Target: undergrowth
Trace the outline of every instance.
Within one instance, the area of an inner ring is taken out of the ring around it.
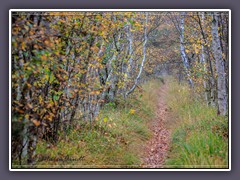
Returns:
[[[36,157],[36,167],[39,168],[125,168],[138,168],[141,164],[142,148],[145,141],[151,137],[151,133],[147,126],[147,122],[154,117],[154,108],[156,105],[156,96],[160,83],[156,80],[144,84],[136,89],[134,94],[125,99],[119,97],[115,100],[117,101],[106,104],[101,110],[99,115],[93,123],[91,123],[80,120],[64,134],[61,134],[58,142],[54,145],[42,140],[37,144]]]
[[[171,110],[173,115],[169,118],[169,126],[172,130],[172,144],[170,149],[169,156],[166,162],[166,167],[171,168],[228,168],[228,117],[218,116],[217,113],[216,108],[214,107],[207,106],[205,102],[198,97],[189,89],[187,85],[181,85],[177,84],[174,80],[170,80],[168,84],[169,88],[169,92],[168,97],[166,97],[168,105]]]

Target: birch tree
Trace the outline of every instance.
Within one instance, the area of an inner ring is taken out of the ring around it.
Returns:
[[[180,15],[180,48],[182,60],[184,65],[188,80],[191,87],[193,87],[193,83],[190,73],[190,69],[188,57],[187,57],[184,44],[184,26],[185,22],[184,24],[186,13],[187,12],[181,12]]]
[[[126,96],[127,96],[132,92],[133,92],[136,87],[138,83],[143,70],[144,64],[146,60],[146,46],[148,39],[147,33],[148,19],[148,13],[146,13],[146,17],[144,31],[144,36],[143,51],[143,57],[140,68],[139,72],[135,80],[134,84],[131,89],[127,92],[126,91]]]
[[[219,34],[218,30],[219,12],[214,12],[212,18],[212,46],[213,52],[215,59],[217,75],[217,88],[218,106],[218,110],[221,115],[225,115],[227,111],[227,103],[226,90],[226,86],[225,71],[224,62],[222,54],[223,54],[221,48]]]

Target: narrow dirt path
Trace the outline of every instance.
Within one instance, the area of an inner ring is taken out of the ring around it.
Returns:
[[[143,162],[143,167],[148,168],[163,168],[163,165],[166,158],[169,147],[170,139],[170,130],[166,127],[166,123],[169,111],[165,102],[164,98],[166,94],[168,89],[166,84],[163,84],[159,89],[158,100],[157,109],[155,113],[156,113],[156,117],[150,122],[149,126],[153,134],[152,138],[147,142],[144,148],[144,156],[142,160]]]

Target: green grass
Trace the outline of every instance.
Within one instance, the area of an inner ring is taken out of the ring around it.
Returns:
[[[172,130],[172,142],[171,148],[169,153],[169,157],[166,162],[166,167],[173,168],[228,168],[228,118],[221,116],[217,116],[216,108],[212,107],[208,107],[205,102],[200,99],[202,98],[195,98],[196,95],[187,88],[187,85],[179,85],[172,79],[169,88],[169,94],[167,98],[168,105],[172,111],[172,116],[169,120],[169,126]]]
[[[90,123],[79,120],[69,132],[67,135],[61,134],[60,139],[56,145],[49,144],[42,140],[38,142],[36,153],[36,167],[39,168],[114,168],[125,168],[140,167],[144,143],[151,137],[151,133],[147,125],[148,121],[154,117],[154,108],[156,105],[156,97],[157,89],[160,85],[159,81],[151,81],[151,82],[143,85],[143,91],[140,93],[138,89],[127,99],[118,98],[114,103],[106,104],[101,110],[99,115],[91,126]]]
[[[157,107],[157,94],[160,87],[160,82],[156,80],[142,85],[143,91],[139,93],[139,89],[127,99],[117,98],[115,102],[107,104],[102,108],[99,115],[93,124],[79,120],[75,124],[66,134],[60,134],[60,139],[57,144],[53,145],[41,140],[37,143],[36,158],[36,163],[35,167],[40,168],[136,168],[141,167],[141,159],[143,150],[143,146],[152,134],[148,127],[148,122],[155,117],[154,111]],[[169,116],[167,120],[167,126],[172,130],[171,139],[171,146],[164,168],[227,168],[228,164],[228,117],[217,116],[216,108],[212,107],[208,107],[204,101],[190,90],[187,85],[178,85],[172,78],[167,81],[169,94],[165,98],[168,105]]]

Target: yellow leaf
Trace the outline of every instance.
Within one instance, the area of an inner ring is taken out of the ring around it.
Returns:
[[[31,84],[27,83],[27,87],[30,88],[31,88]]]
[[[27,113],[25,116],[26,119],[29,119],[29,115]]]
[[[130,109],[129,113],[131,114],[135,114],[135,110],[134,109]]]
[[[52,116],[48,116],[47,119],[47,120],[52,121]]]
[[[42,97],[40,95],[39,97],[39,102],[42,103],[43,101]]]
[[[103,119],[105,123],[107,122],[108,118],[106,117]]]
[[[22,42],[22,49],[25,50],[26,46],[25,42]]]

